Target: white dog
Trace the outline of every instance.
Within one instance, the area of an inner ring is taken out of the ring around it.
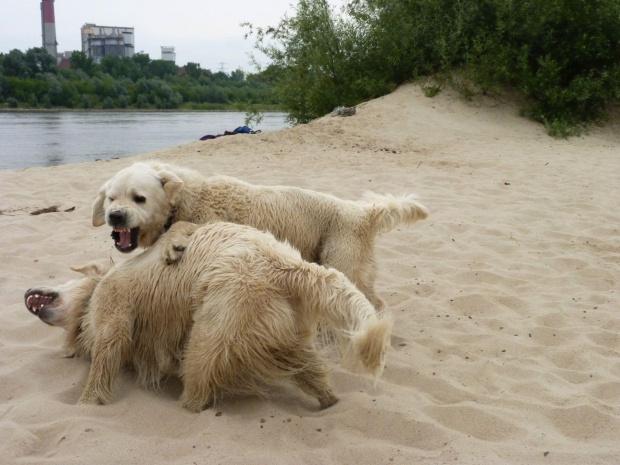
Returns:
[[[67,346],[77,355],[92,358],[91,370],[79,403],[109,403],[116,376],[125,363],[135,368],[140,384],[155,387],[166,374],[180,374],[183,383],[182,404],[189,410],[198,411],[211,406],[226,393],[261,393],[267,384],[291,379],[306,393],[316,398],[323,409],[338,401],[329,384],[326,367],[314,345],[317,324],[325,325],[342,342],[344,359],[376,377],[381,373],[389,343],[392,320],[388,315],[378,316],[373,306],[341,272],[303,261],[298,251],[265,233],[250,227],[223,222],[206,225],[197,230],[195,225],[179,222],[150,249],[108,270],[92,265],[76,269],[86,276],[58,287],[30,289],[25,295],[26,307],[44,322],[67,329]],[[175,265],[167,265],[162,258],[169,250],[167,241],[184,243],[186,250]]]
[[[153,161],[146,163],[137,163],[120,171],[102,186],[93,207],[93,226],[101,226],[107,222],[112,228],[116,248],[123,252],[130,252],[138,246],[150,247],[164,231],[177,221],[197,223],[224,221],[247,225],[270,232],[278,239],[287,241],[301,252],[303,259],[340,270],[361,290],[377,309],[382,309],[383,303],[373,290],[376,273],[374,245],[377,234],[391,230],[402,222],[411,223],[427,217],[429,211],[411,195],[396,196],[367,193],[362,201],[345,201],[329,195],[294,187],[252,185],[230,177],[220,176],[205,178],[196,171]]]

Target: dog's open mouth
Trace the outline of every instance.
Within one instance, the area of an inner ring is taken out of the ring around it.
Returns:
[[[54,292],[47,293],[44,291],[34,289],[36,290],[28,290],[24,296],[25,300],[25,304],[29,311],[35,315],[39,316],[40,311],[47,306],[51,304],[58,298],[58,294]]]
[[[111,235],[114,241],[116,249],[124,253],[128,253],[134,250],[138,246],[138,242],[139,226],[131,229],[121,228],[114,228]]]

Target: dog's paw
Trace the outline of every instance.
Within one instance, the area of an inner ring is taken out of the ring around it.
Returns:
[[[179,261],[182,257],[190,238],[185,238],[185,240],[178,238],[180,240],[171,241],[167,244],[165,246],[162,251],[164,260],[167,265],[170,265]]]
[[[209,398],[206,399],[198,398],[196,399],[185,399],[183,402],[183,407],[189,411],[193,413],[199,413],[205,410],[212,409],[214,406],[214,402]]]
[[[160,238],[161,243],[162,257],[166,264],[170,265],[177,262],[182,258],[183,254],[189,243],[191,236],[197,228],[197,226],[193,224],[184,222],[178,222],[173,225],[167,233]]]
[[[104,405],[108,402],[101,396],[97,395],[96,393],[90,392],[84,392],[78,401],[78,405]]]
[[[328,392],[323,396],[318,398],[319,403],[320,405],[320,409],[323,410],[328,408],[336,404],[339,400],[339,398],[334,394],[330,392]]]

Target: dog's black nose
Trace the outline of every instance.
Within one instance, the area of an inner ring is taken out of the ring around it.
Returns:
[[[109,213],[108,217],[110,222],[111,226],[124,226],[125,218],[125,214],[121,211],[117,210]]]

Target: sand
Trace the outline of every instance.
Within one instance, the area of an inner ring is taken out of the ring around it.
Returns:
[[[384,97],[359,105],[355,117],[323,117],[309,124],[279,132],[224,137],[118,160],[0,172],[1,301],[0,326],[0,463],[125,464],[414,464],[620,464],[620,130],[613,122],[582,137],[560,140],[549,137],[541,126],[519,116],[517,106],[489,99],[467,102],[446,91],[431,100],[409,84]],[[432,213],[428,220],[384,234],[377,243],[380,272],[376,286],[396,320],[386,371],[376,387],[367,379],[336,367],[331,379],[342,401],[325,411],[294,387],[275,388],[271,398],[228,398],[215,409],[192,415],[179,404],[180,382],[171,379],[160,393],[136,388],[132,373],[124,373],[116,383],[114,403],[106,406],[76,406],[89,369],[88,360],[63,358],[64,330],[47,326],[26,311],[22,295],[31,286],[63,282],[75,276],[67,266],[112,257],[115,261],[127,258],[114,250],[108,229],[91,227],[91,206],[100,185],[122,167],[149,157],[190,166],[206,174],[227,174],[255,183],[296,185],[356,200],[364,191],[416,193]],[[31,215],[34,210],[57,205],[60,212]]]

